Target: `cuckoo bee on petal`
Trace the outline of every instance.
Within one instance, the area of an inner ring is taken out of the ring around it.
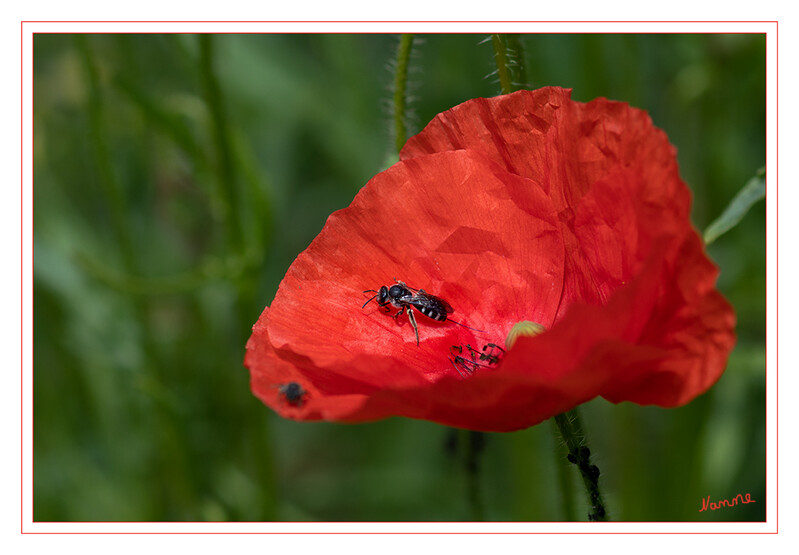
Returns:
[[[430,319],[440,322],[448,321],[474,331],[480,331],[448,318],[448,314],[452,313],[453,309],[448,302],[441,298],[430,294],[421,289],[415,289],[410,287],[402,281],[397,280],[395,284],[390,286],[381,286],[379,290],[365,290],[364,293],[376,293],[363,304],[364,309],[373,299],[378,306],[386,308],[386,312],[390,312],[389,304],[399,309],[393,317],[395,319],[406,312],[415,333],[417,346],[419,345],[418,327],[414,313],[414,309]]]
[[[308,393],[302,386],[302,385],[296,382],[287,382],[289,383],[282,384],[278,386],[278,391],[285,402],[292,406],[301,407],[305,402]]]

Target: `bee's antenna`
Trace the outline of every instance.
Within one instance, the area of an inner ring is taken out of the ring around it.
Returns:
[[[362,307],[362,309],[366,307],[365,306],[379,295],[379,292],[378,292],[374,290],[366,290],[362,292],[375,292],[376,294],[367,300]]]
[[[467,326],[451,319],[446,320],[454,323],[470,330],[483,333],[488,333],[484,330],[481,330]]]

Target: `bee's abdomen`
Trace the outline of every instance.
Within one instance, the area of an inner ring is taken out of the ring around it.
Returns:
[[[434,320],[441,322],[445,321],[447,317],[446,311],[438,309],[437,307],[424,305],[418,306],[417,304],[416,308],[424,315]]]

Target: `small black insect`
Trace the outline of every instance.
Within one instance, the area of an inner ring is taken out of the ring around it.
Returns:
[[[300,407],[304,404],[308,392],[297,382],[288,382],[290,383],[283,384],[278,387],[278,390],[288,404],[293,406]]]
[[[440,322],[449,321],[468,329],[475,331],[480,331],[450,319],[448,320],[448,314],[452,313],[453,309],[445,300],[430,294],[421,289],[415,289],[408,286],[403,281],[398,281],[392,286],[381,286],[379,290],[365,290],[364,293],[371,292],[377,293],[367,300],[361,308],[365,308],[367,304],[373,300],[381,307],[385,308],[390,313],[389,304],[400,309],[393,317],[395,319],[407,311],[409,320],[415,332],[417,347],[419,343],[418,328],[413,309],[417,310],[430,319]]]

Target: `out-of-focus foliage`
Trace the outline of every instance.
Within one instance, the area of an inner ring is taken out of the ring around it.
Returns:
[[[399,39],[389,35],[37,35],[34,40],[34,400],[34,520],[401,520],[468,520],[470,516],[463,435],[430,423],[398,419],[356,426],[296,423],[278,418],[251,396],[242,358],[250,327],[271,299],[288,265],[320,230],[328,214],[348,204],[357,191],[393,155],[389,108],[392,59]],[[765,209],[762,203],[708,249],[721,268],[719,286],[737,310],[739,342],[723,378],[711,391],[684,408],[669,410],[595,400],[582,408],[606,499],[615,520],[762,520],[765,516]],[[606,96],[647,110],[676,146],[683,176],[695,192],[694,221],[703,230],[765,162],[765,40],[763,35],[591,35],[521,35],[526,77],[530,86],[557,85],[573,88],[576,101]],[[558,447],[547,424],[523,432],[487,435],[479,464],[478,484],[487,520],[562,520],[556,468]],[[498,95],[492,47],[482,35],[417,36],[410,72],[412,135],[436,114],[472,97]],[[702,498],[721,499],[748,491],[757,503],[699,514]],[[580,514],[588,512],[574,472]]]

